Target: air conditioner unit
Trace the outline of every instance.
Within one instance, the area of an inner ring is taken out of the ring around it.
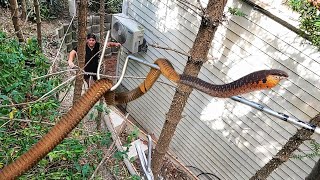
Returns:
[[[144,35],[144,31],[143,27],[138,24],[137,22],[130,18],[126,15],[122,13],[117,13],[119,14],[115,14],[112,16],[111,33],[111,37],[123,45],[126,49],[132,53],[135,53],[140,51],[142,46],[145,44]]]

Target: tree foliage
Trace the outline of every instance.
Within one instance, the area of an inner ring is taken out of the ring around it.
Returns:
[[[41,76],[46,74],[49,68],[49,64],[48,60],[40,51],[36,39],[28,39],[26,44],[20,44],[17,40],[8,38],[3,32],[0,32],[0,130],[0,169],[7,165],[29,149],[34,144],[51,128],[60,116],[58,108],[60,104],[56,96],[50,96],[44,101],[35,101],[58,85],[61,81],[58,77],[44,78],[33,80],[32,78]],[[102,158],[103,150],[91,147],[98,143],[105,147],[109,146],[111,141],[111,135],[109,132],[83,136],[81,130],[76,130],[66,139],[44,158],[30,171],[19,178],[22,179],[86,179],[91,175],[96,166]],[[18,105],[13,104],[25,103]]]
[[[288,3],[291,8],[301,14],[299,19],[300,23],[300,29],[306,32],[309,37],[310,37],[312,44],[320,48],[320,14],[318,9],[306,0],[289,0]]]
[[[7,105],[28,102],[33,101],[37,99],[50,90],[59,83],[59,80],[54,78],[50,79],[44,79],[37,81],[32,81],[32,78],[40,76],[45,75],[49,66],[48,61],[38,48],[36,39],[28,39],[25,45],[21,45],[15,40],[7,38],[4,33],[0,32],[0,70],[0,100],[2,105]],[[35,105],[28,106],[18,106],[19,110],[23,110],[14,117],[23,118],[30,117],[31,113],[35,113],[31,110],[25,110],[25,108],[29,108],[35,106]],[[13,110],[11,108],[0,108],[0,116],[6,115]],[[56,101],[52,98],[48,98],[47,103]]]
[[[116,13],[121,12],[122,4],[122,0],[104,0],[104,9],[105,9],[107,13]],[[97,2],[99,1],[90,1],[89,4],[89,9],[94,12],[97,12],[99,10],[100,6],[101,5]]]

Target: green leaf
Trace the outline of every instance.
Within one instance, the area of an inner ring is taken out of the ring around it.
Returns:
[[[102,105],[100,104],[98,105],[97,106],[96,104],[95,109],[97,109],[98,112],[103,112],[104,108],[102,103]]]
[[[234,7],[228,7],[228,12],[233,15],[243,17],[247,16],[245,13],[238,8]]]
[[[90,166],[88,164],[84,164],[86,165],[82,166],[82,173],[83,177],[86,177],[87,176],[90,169]]]
[[[314,24],[315,26],[320,27],[320,21],[316,21]]]
[[[4,95],[1,95],[0,93],[0,99],[7,100],[9,100],[8,96]]]

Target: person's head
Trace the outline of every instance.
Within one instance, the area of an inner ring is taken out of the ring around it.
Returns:
[[[96,36],[94,34],[90,33],[88,34],[87,35],[87,43],[90,48],[93,48],[96,42]]]

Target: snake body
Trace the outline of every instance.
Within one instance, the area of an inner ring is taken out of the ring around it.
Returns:
[[[160,68],[160,70],[155,69],[151,69],[146,78],[138,87],[130,91],[118,93],[108,91],[112,86],[112,82],[107,79],[102,79],[93,84],[89,89],[71,108],[66,115],[62,116],[61,120],[37,143],[26,152],[9,165],[0,170],[0,179],[14,179],[31,168],[53,149],[71,132],[90,110],[103,95],[107,104],[115,105],[130,102],[140,97],[148,91],[156,81],[161,74],[173,82],[187,85],[199,90],[212,96],[225,98],[235,95],[247,93],[253,91],[267,89],[271,88],[277,85],[281,79],[288,77],[287,73],[277,69],[270,70],[256,71],[228,84],[220,85],[214,85],[194,77],[183,75],[179,75],[168,60],[164,59],[159,59],[155,62]]]
[[[171,63],[166,59],[159,58],[154,63],[159,66],[160,70],[155,69],[151,69],[146,78],[138,87],[130,91],[126,92],[119,93],[107,92],[105,96],[106,103],[110,105],[115,105],[127,103],[136,99],[140,97],[148,91],[156,81],[161,74],[165,76],[168,79],[176,83],[184,84],[192,87],[209,95],[214,97],[227,98],[236,95],[248,93],[254,91],[272,88],[278,84],[280,80],[288,77],[287,73],[283,71],[275,69],[267,70],[256,71],[245,76],[239,79],[227,84],[219,85],[211,84],[196,77],[185,75],[181,75],[176,72],[173,67]]]

